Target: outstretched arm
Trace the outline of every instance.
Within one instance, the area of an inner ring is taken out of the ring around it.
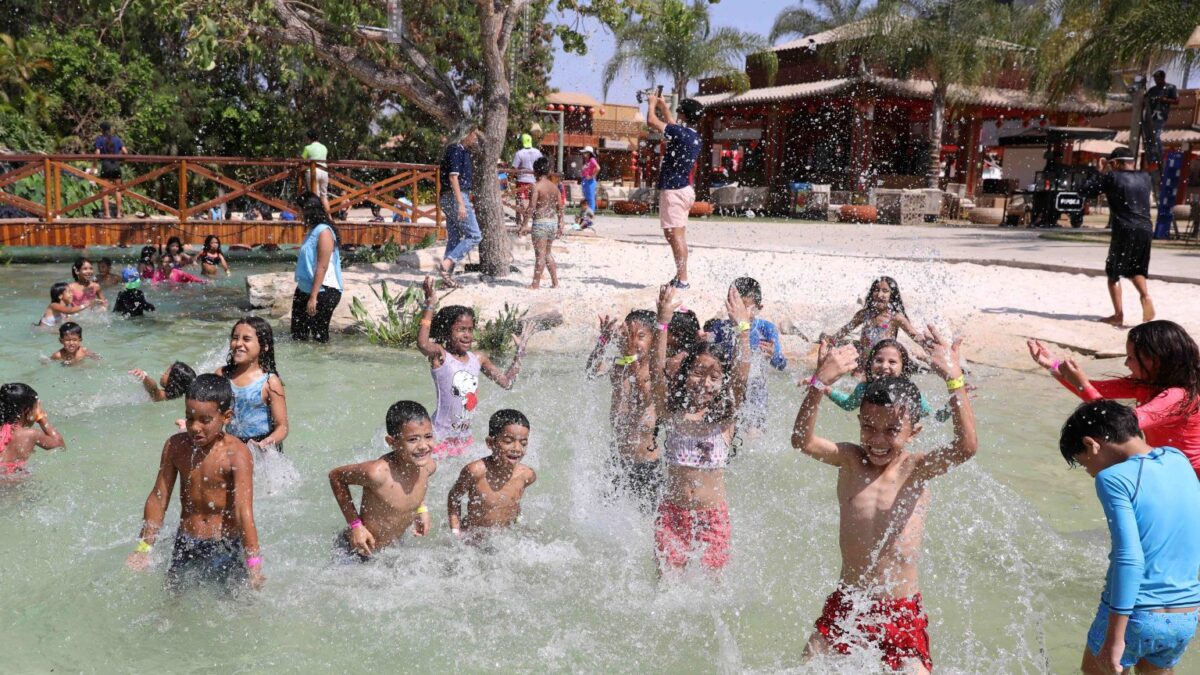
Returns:
[[[616,333],[617,319],[605,315],[599,316],[600,335],[594,348],[589,356],[585,366],[585,372],[588,379],[593,379],[601,375],[608,370],[608,362],[602,358],[608,343]]]
[[[501,371],[486,355],[480,354],[479,357],[482,373],[505,390],[512,390],[521,369],[521,361],[525,352],[526,345],[532,332],[531,328],[527,324],[520,335],[514,335],[513,338],[516,349],[513,359],[506,371]]]
[[[669,338],[667,329],[676,308],[681,304],[675,297],[674,290],[670,285],[663,285],[660,289],[657,305],[657,325],[652,362],[650,367],[652,399],[658,414],[661,420],[667,414],[668,386],[666,369],[667,351]]]
[[[429,359],[432,368],[440,367],[445,353],[441,345],[433,341],[430,336],[433,317],[437,299],[432,276],[426,276],[423,283],[423,288],[425,299],[422,317],[420,321],[417,342],[418,350]]]
[[[751,312],[742,299],[736,288],[731,285],[726,300],[726,309],[736,336],[733,349],[734,361],[734,367],[730,381],[735,408],[740,408],[745,397],[751,358],[751,351],[749,343]]]
[[[866,310],[859,310],[848,323],[834,333],[829,338],[832,342],[837,343],[844,339],[857,327],[863,324],[866,318]]]
[[[954,427],[954,439],[949,445],[920,456],[916,476],[926,479],[941,475],[950,469],[971,459],[977,453],[978,447],[974,416],[967,390],[964,382],[960,356],[961,338],[951,343],[930,326],[931,346],[929,350],[932,368],[945,379],[950,393],[951,415]]]
[[[143,525],[140,531],[138,548],[127,557],[126,564],[132,569],[143,569],[149,566],[150,562],[149,556],[150,548],[156,541],[158,533],[161,528],[178,473],[169,455],[174,436],[165,443],[160,459],[160,468],[154,485],[144,505]]]
[[[135,369],[128,372],[133,376],[139,380],[150,397],[152,401],[158,402],[166,400],[165,393],[161,391],[156,382],[144,371],[139,369]]]
[[[460,534],[461,524],[461,501],[468,492],[471,482],[470,463],[461,470],[458,478],[447,496],[448,519],[452,534]]]
[[[792,440],[793,447],[822,462],[836,466],[842,466],[847,462],[850,455],[849,445],[839,444],[816,435],[815,431],[818,409],[823,397],[823,392],[828,389],[828,382],[835,381],[845,372],[852,371],[857,362],[857,351],[853,346],[823,349],[823,353],[816,372],[807,384],[806,394],[795,419]]]

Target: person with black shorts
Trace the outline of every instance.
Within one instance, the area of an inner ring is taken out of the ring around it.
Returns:
[[[95,155],[106,156],[129,154],[127,148],[120,137],[112,133],[111,126],[108,122],[100,122],[101,135],[94,140]],[[98,178],[108,181],[120,181],[122,176],[120,159],[107,157],[99,160]],[[116,218],[122,218],[122,191],[118,189],[115,196],[115,214],[110,209],[109,198],[106,194],[102,199],[102,211],[101,218],[107,218],[114,214]]]
[[[1090,198],[1102,193],[1106,196],[1110,213],[1111,241],[1105,265],[1109,291],[1114,310],[1113,315],[1100,320],[1115,326],[1123,326],[1124,318],[1120,279],[1124,277],[1131,280],[1139,294],[1143,313],[1143,323],[1155,318],[1155,309],[1147,288],[1147,280],[1153,234],[1153,224],[1150,217],[1150,203],[1152,191],[1152,178],[1147,172],[1135,170],[1133,154],[1128,147],[1119,147],[1111,152],[1107,161],[1100,159],[1100,172],[1095,172],[1087,181],[1081,193]]]

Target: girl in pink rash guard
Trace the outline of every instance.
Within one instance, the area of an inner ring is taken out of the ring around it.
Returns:
[[[1179,325],[1170,321],[1158,320],[1142,324],[1130,330],[1127,339],[1125,364],[1131,374],[1124,378],[1091,381],[1073,359],[1059,361],[1037,340],[1028,340],[1031,355],[1037,363],[1050,371],[1058,381],[1085,401],[1104,399],[1131,399],[1136,401],[1135,413],[1146,440],[1153,447],[1172,446],[1187,456],[1200,477],[1200,350],[1190,335]]]

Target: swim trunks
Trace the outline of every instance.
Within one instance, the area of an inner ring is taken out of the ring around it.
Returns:
[[[621,494],[627,495],[632,498],[643,513],[650,513],[657,507],[661,493],[663,481],[663,475],[660,462],[656,461],[637,462],[619,456],[615,454],[609,457],[606,468],[611,475],[611,488],[606,496],[611,499]]]
[[[348,528],[342,530],[335,539],[334,544],[334,552],[335,562],[355,562],[362,563],[370,561],[370,557],[363,554],[352,548],[349,537],[350,530]]]
[[[1106,275],[1110,281],[1117,281],[1120,277],[1131,278],[1138,276],[1147,277],[1152,245],[1153,233],[1147,230],[1128,228],[1113,228],[1105,267]]]
[[[881,651],[883,662],[892,670],[901,670],[906,660],[918,659],[929,672],[933,670],[927,629],[929,620],[923,609],[920,593],[906,598],[881,597],[860,601],[859,606],[839,588],[827,597],[821,616],[816,622],[816,629],[837,653],[848,654],[855,648],[872,647]],[[867,601],[871,605],[864,610],[863,606]]]
[[[659,505],[655,528],[655,545],[661,567],[684,568],[697,551],[702,551],[699,556],[700,563],[711,570],[721,570],[730,560],[731,527],[727,503],[712,509],[687,509],[664,500]]]
[[[557,221],[539,221],[535,220],[531,228],[531,235],[534,240],[553,240],[557,235]]]
[[[214,540],[197,538],[180,531],[175,536],[170,565],[166,577],[166,585],[169,590],[178,591],[190,586],[209,585],[223,586],[227,591],[243,585],[249,579],[241,540],[228,538]]]
[[[1176,613],[1141,611],[1134,610],[1130,616],[1125,633],[1126,646],[1120,661],[1123,667],[1130,668],[1143,659],[1157,668],[1166,669],[1173,668],[1181,659],[1197,628],[1198,612]],[[1108,625],[1110,609],[1101,602],[1087,636],[1087,646],[1092,655],[1098,655],[1105,638]]]

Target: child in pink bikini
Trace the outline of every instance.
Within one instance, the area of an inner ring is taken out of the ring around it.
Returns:
[[[429,359],[437,397],[436,409],[433,418],[433,427],[438,444],[434,450],[435,458],[460,455],[472,444],[471,421],[478,402],[476,394],[480,372],[507,391],[511,389],[517,378],[529,331],[514,337],[516,353],[507,371],[502,371],[485,355],[469,351],[474,339],[475,317],[472,308],[456,305],[442,307],[435,316],[436,296],[432,277],[427,276],[423,285],[426,301],[417,339],[418,350]]]
[[[9,383],[0,386],[0,480],[27,475],[25,464],[36,448],[48,449],[65,448],[65,443],[61,435],[48,420],[41,407],[36,391],[23,383]]]
[[[897,339],[901,331],[919,344],[924,344],[928,338],[915,330],[907,315],[897,282],[891,277],[883,276],[874,280],[864,301],[864,305],[848,323],[831,336],[832,342],[837,343],[848,336],[855,328],[861,326],[861,331],[858,346],[860,356],[864,358],[878,342],[884,339]]]

